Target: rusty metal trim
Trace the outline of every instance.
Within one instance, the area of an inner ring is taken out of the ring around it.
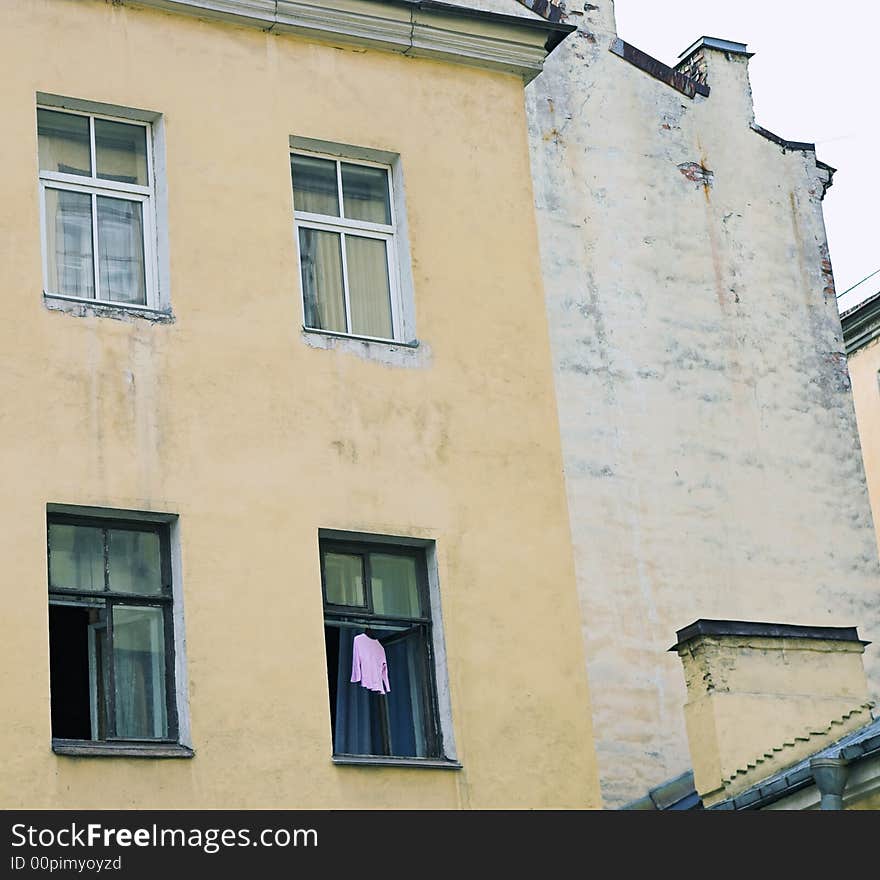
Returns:
[[[692,99],[698,94],[708,98],[710,91],[709,87],[677,71],[619,38],[614,38],[609,50],[614,54],[683,94]]]

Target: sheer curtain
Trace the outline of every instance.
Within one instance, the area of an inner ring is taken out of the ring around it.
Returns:
[[[146,287],[143,243],[144,239],[142,205],[138,202],[113,198],[97,197],[98,214],[97,218],[100,285],[101,298],[118,302],[146,304]]]
[[[302,279],[306,326],[318,329],[346,332],[341,245],[340,234],[307,228],[299,228]]]
[[[389,338],[393,337],[386,245],[384,240],[351,235],[346,235],[345,239],[348,274],[352,332],[361,335]]]
[[[165,738],[168,731],[165,692],[165,665],[162,610],[157,608],[114,606],[113,611],[113,654],[115,691],[116,735],[125,738]]]
[[[49,292],[70,296],[94,298],[94,266],[92,240],[92,200],[90,194],[47,188],[45,192],[48,276],[47,281]]]

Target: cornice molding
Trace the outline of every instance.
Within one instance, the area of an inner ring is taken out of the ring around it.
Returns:
[[[411,56],[431,58],[520,75],[526,84],[541,72],[545,58],[574,28],[569,25],[538,19],[473,10],[427,0],[229,0],[130,0],[131,5],[145,6],[200,18],[253,27],[272,33],[296,35],[332,44],[374,48]]]
[[[841,322],[846,353],[849,357],[880,337],[880,293],[872,296],[841,314]]]

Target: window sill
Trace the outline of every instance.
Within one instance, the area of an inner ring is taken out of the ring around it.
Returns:
[[[446,759],[398,758],[386,756],[332,755],[332,762],[337,765],[362,766],[386,766],[413,768],[412,767],[433,769],[454,770],[462,770],[462,765],[457,761]]]
[[[92,741],[52,738],[52,750],[55,754],[78,757],[115,757],[170,758],[194,758],[194,750],[178,743],[142,742],[96,742]]]
[[[353,335],[301,326],[301,340],[311,348],[319,350],[334,350],[387,366],[409,368],[422,368],[430,365],[432,358],[430,348],[416,340],[408,342]]]
[[[80,298],[48,293],[44,291],[43,296],[44,305],[51,310],[60,311],[80,317],[88,316],[107,317],[118,320],[129,320],[133,317],[142,319],[155,323],[174,323],[174,317],[172,312],[134,304],[119,303]]]
[[[414,349],[419,348],[419,341],[415,340],[407,342],[400,340],[386,339],[339,332],[307,327],[303,325],[301,330],[305,333],[318,335],[338,339],[353,340],[359,342],[370,343],[383,346],[400,347]]]

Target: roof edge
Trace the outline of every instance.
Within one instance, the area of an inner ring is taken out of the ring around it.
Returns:
[[[850,355],[869,344],[880,336],[880,290],[878,292],[852,307],[844,311],[840,316],[846,354]]]

